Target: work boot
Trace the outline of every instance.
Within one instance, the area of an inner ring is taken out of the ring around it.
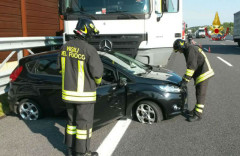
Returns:
[[[191,122],[200,121],[202,119],[201,114],[195,111],[193,111],[193,116],[189,116],[188,121]]]
[[[97,152],[93,152],[89,151],[90,152],[82,153],[78,153],[77,151],[76,156],[98,156],[98,153]]]
[[[191,110],[187,110],[186,113],[189,117],[195,116],[194,115],[195,110],[193,109],[194,110],[189,111]]]
[[[185,109],[182,111],[182,115],[186,117],[187,118],[191,116],[193,116],[193,114],[194,110],[190,111],[190,110]]]
[[[72,153],[74,153],[72,149],[73,148],[68,148],[67,156],[73,156],[74,154]]]

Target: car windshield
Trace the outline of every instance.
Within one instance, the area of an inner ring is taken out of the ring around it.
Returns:
[[[148,0],[120,0],[122,1],[116,0],[67,0],[63,1],[65,2],[64,6],[65,6],[64,10],[68,13],[77,13],[77,12],[89,14],[104,14],[123,13],[127,13],[144,14],[149,12],[150,10],[150,1]]]
[[[103,59],[107,60],[113,64],[117,65],[118,66],[122,69],[135,75],[140,74],[148,73],[151,69],[151,66],[149,65],[144,64],[126,55],[116,52],[107,53],[105,52],[99,52],[102,58]]]

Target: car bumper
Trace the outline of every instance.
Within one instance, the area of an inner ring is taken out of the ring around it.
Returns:
[[[16,98],[16,97],[13,96],[14,94],[13,90],[10,88],[8,92],[8,101],[10,110],[16,114],[19,112],[17,110],[18,106],[18,102]]]
[[[178,94],[176,94],[170,93],[172,94],[164,93],[167,94],[163,96],[168,96],[170,97],[163,100],[164,99],[159,99],[159,103],[165,113],[165,118],[168,119],[180,114],[185,110],[188,109],[188,103],[187,92],[185,91]]]

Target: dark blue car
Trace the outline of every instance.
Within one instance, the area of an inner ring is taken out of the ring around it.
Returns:
[[[179,82],[182,80],[180,76],[169,70],[160,67],[156,67],[144,64],[132,58],[120,53],[114,52],[99,52],[102,61],[104,65],[104,72],[102,84],[97,88],[97,102],[95,106],[94,124],[102,124],[123,117],[128,117],[137,119],[140,122],[150,124],[160,121],[164,119],[168,119],[176,115],[180,114],[182,109],[187,107],[187,90],[180,90]],[[25,57],[21,59],[18,66],[10,76],[12,80],[10,84],[10,88],[8,94],[8,98],[11,110],[20,116],[23,120],[36,120],[48,114],[60,114],[65,111],[65,105],[62,101],[61,94],[61,84],[62,80],[61,75],[57,66],[57,56],[59,51],[51,51]]]

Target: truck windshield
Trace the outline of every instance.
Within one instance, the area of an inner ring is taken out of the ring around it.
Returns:
[[[103,14],[124,13],[143,14],[149,13],[150,9],[150,1],[148,0],[64,0],[65,4],[64,5],[64,10],[68,13],[75,13],[79,12],[83,13],[84,12],[88,14]]]

